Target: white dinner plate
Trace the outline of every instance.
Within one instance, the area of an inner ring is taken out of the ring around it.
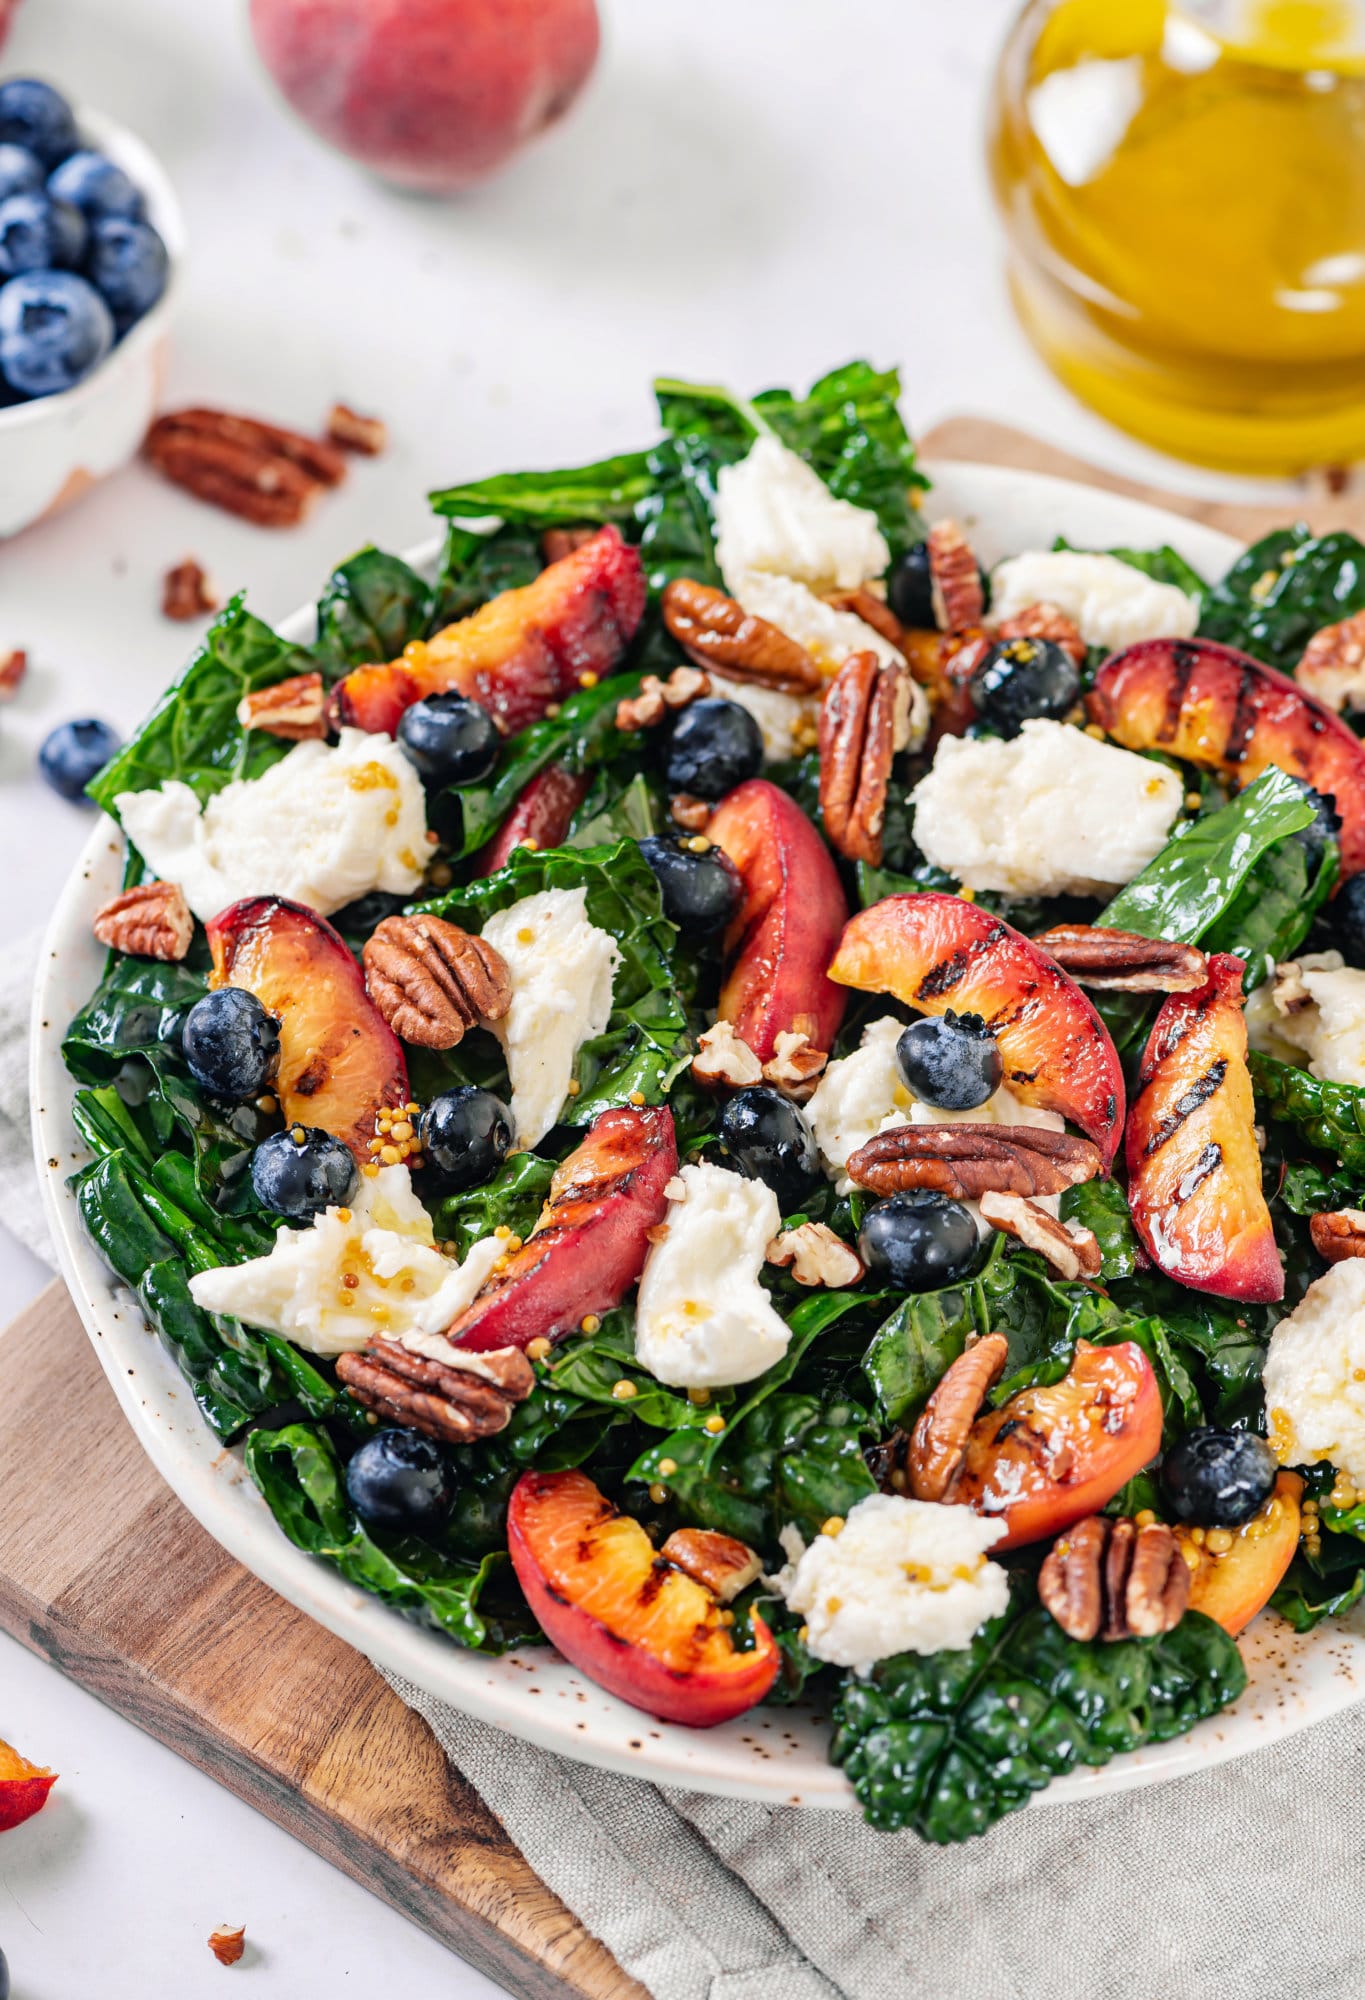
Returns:
[[[846,1780],[827,1760],[828,1722],[804,1709],[758,1709],[723,1727],[697,1732],[655,1721],[603,1692],[552,1651],[540,1647],[489,1660],[404,1619],[289,1543],[243,1470],[240,1450],[224,1450],[200,1417],[177,1368],[86,1237],[65,1178],[88,1158],[70,1119],[72,1084],[60,1059],[61,1034],[99,981],[104,954],[91,935],[91,916],[121,885],[122,837],[116,824],[102,816],[61,895],[46,940],[36,987],[32,1048],[33,1123],[36,1155],[62,1270],[119,1403],[157,1470],[200,1523],[243,1564],[290,1602],[375,1660],[470,1714],[553,1751],[651,1780],[770,1803],[849,1809],[857,1805]],[[1098,1796],[1167,1779],[1260,1747],[1354,1702],[1365,1690],[1365,1617],[1325,1625],[1302,1637],[1267,1612],[1241,1641],[1250,1681],[1240,1701],[1184,1737],[1060,1779],[1039,1795],[1038,1804]],[[962,519],[987,564],[1026,548],[1048,547],[1056,535],[1087,547],[1173,545],[1206,576],[1220,575],[1240,548],[1223,534],[1122,496],[1041,475],[980,465],[949,463],[933,468],[935,513]],[[308,609],[280,628],[291,640],[308,640],[314,614]],[[431,563],[434,545],[412,559]]]

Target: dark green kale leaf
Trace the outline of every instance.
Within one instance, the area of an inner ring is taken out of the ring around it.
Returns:
[[[1248,1059],[1254,1091],[1268,1114],[1292,1130],[1308,1145],[1332,1156],[1353,1175],[1365,1176],[1365,1088],[1317,1079],[1306,1070],[1254,1050]]]
[[[533,581],[544,566],[536,531],[518,524],[476,529],[451,521],[432,589],[427,636],[447,625],[467,617],[504,590],[523,587]]]
[[[358,665],[395,659],[409,642],[426,635],[431,614],[433,586],[400,558],[386,553],[370,545],[335,569],[317,604],[317,636],[312,651],[328,683]]]
[[[1207,951],[1231,953],[1244,961],[1243,987],[1248,994],[1269,977],[1275,964],[1293,956],[1307,936],[1317,913],[1335,888],[1339,873],[1339,847],[1334,839],[1312,848],[1304,837],[1291,836],[1277,842],[1260,856],[1227,908],[1204,935],[1203,944]]]
[[[494,475],[481,481],[439,489],[428,496],[435,512],[468,521],[494,516],[505,522],[541,530],[556,526],[632,522],[639,504],[654,490],[648,452],[636,452],[616,456],[579,467],[546,472],[525,472]]]
[[[1102,1258],[1100,1277],[1105,1284],[1132,1276],[1137,1268],[1140,1248],[1124,1192],[1115,1180],[1106,1178],[1094,1180],[1066,1189],[1060,1197],[1059,1211],[1062,1221],[1072,1221],[1091,1230],[1098,1240]]]
[[[1365,609],[1365,546],[1351,533],[1340,531],[1318,537],[1302,524],[1270,534],[1249,548],[1205,595],[1198,635],[1238,648],[1284,672],[1291,673],[1311,636],[1319,629]]]

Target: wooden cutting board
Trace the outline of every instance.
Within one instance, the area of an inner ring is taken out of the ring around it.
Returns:
[[[281,1600],[222,1551],[163,1485],[123,1420],[65,1289],[56,1283],[0,1337],[0,1626],[134,1722],[181,1753],[524,2000],[647,2000],[647,1996],[536,1876],[475,1792],[449,1767],[428,1726],[402,1704],[367,1660]],[[965,416],[944,422],[921,441],[926,457],[973,459],[1054,472],[1144,497],[1248,539],[1293,516],[1365,530],[1365,501],[1348,498],[1271,509],[1196,502],[1111,477],[1005,426]],[[82,1438],[83,1478],[75,1492],[49,1416],[60,1406],[63,1435]]]

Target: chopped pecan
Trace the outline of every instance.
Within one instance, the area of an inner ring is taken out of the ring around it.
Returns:
[[[166,572],[163,578],[161,610],[164,616],[175,621],[186,621],[216,611],[221,601],[215,587],[201,565],[194,558],[187,558]]]
[[[327,420],[326,435],[329,442],[344,450],[350,450],[366,456],[378,456],[385,450],[387,443],[387,428],[382,420],[359,414],[343,403],[337,402],[332,407]]]
[[[762,1074],[764,1079],[797,1101],[803,1101],[813,1093],[819,1076],[828,1064],[828,1053],[813,1046],[808,1033],[794,1030],[783,1030],[775,1038],[773,1057],[763,1064]]]
[[[814,658],[776,626],[749,613],[725,593],[690,579],[675,579],[663,591],[662,608],[665,626],[692,660],[701,667],[712,667],[732,678],[790,693],[813,693],[824,687],[824,676]]]
[[[942,631],[957,632],[980,623],[984,612],[984,593],[979,565],[958,524],[950,519],[933,524],[927,539],[932,599],[936,621]]]
[[[420,1353],[397,1341],[375,1335],[363,1352],[341,1354],[335,1370],[357,1401],[390,1422],[451,1443],[464,1443],[497,1434],[508,1425],[513,1407],[527,1399],[535,1382],[533,1366],[519,1349],[507,1348],[484,1353],[468,1353],[439,1338],[426,1341],[427,1352]]]
[[[596,527],[584,525],[571,527],[560,527],[547,529],[540,535],[540,553],[545,564],[549,565],[566,557],[591,540],[599,531]]]
[[[1208,981],[1207,956],[1192,945],[1147,937],[1123,930],[1079,924],[1062,924],[1036,936],[1034,940],[1073,979],[1096,990],[1176,993],[1196,990]]]
[[[1348,707],[1353,710],[1365,710],[1365,612],[1358,612],[1347,619],[1320,629],[1311,637],[1293,673],[1300,685],[1337,713]]]
[[[685,830],[694,833],[703,832],[709,823],[714,807],[713,803],[685,793],[673,795],[669,803],[670,818]]]
[[[1310,1235],[1315,1250],[1330,1264],[1351,1258],[1365,1256],[1365,1210],[1344,1209],[1339,1211],[1314,1213],[1309,1220]]]
[[[909,739],[912,686],[907,668],[879,661],[873,652],[859,652],[846,659],[825,695],[819,719],[820,801],[825,830],[834,847],[848,859],[878,865],[882,857],[882,834],[890,774],[895,755]]]
[[[941,1501],[948,1495],[963,1463],[968,1436],[990,1388],[1003,1373],[1009,1346],[1005,1336],[992,1332],[965,1349],[943,1375],[916,1422],[909,1440],[906,1465],[913,1498],[926,1501]]]
[[[418,915],[385,917],[365,944],[362,955],[367,989],[385,1020],[403,1040],[428,1048],[452,1049],[477,1022],[501,1019],[512,999],[511,977],[503,957],[483,940],[436,916]]]
[[[142,447],[149,462],[167,478],[206,501],[262,526],[288,526],[301,520],[322,488],[337,485],[345,476],[345,459],[331,445],[269,424],[205,408],[189,408],[156,419]]]
[[[293,676],[248,693],[239,702],[236,713],[239,724],[245,729],[260,731],[290,741],[325,738],[330,732],[328,700],[320,671]]]
[[[614,715],[617,730],[630,731],[652,727],[663,721],[669,713],[680,709],[711,692],[710,676],[697,667],[678,667],[673,670],[665,682],[654,675],[644,675],[637,694],[620,702]]]
[[[153,880],[122,892],[96,912],[92,926],[95,937],[103,944],[126,954],[167,962],[179,962],[187,955],[193,935],[194,921],[180,886],[169,881]]]
[[[993,629],[994,637],[999,640],[1027,638],[1049,641],[1059,646],[1070,655],[1076,665],[1083,665],[1087,656],[1087,647],[1075,622],[1057,606],[1045,601],[1025,607],[997,624]]]
[[[904,1125],[879,1133],[851,1155],[844,1170],[853,1183],[882,1196],[914,1188],[929,1188],[959,1199],[977,1199],[988,1190],[1025,1195],[1050,1195],[1095,1177],[1101,1170],[1100,1151],[1088,1140],[1043,1128],[980,1123],[946,1124]]]
[[[28,656],[24,649],[14,648],[0,654],[0,701],[8,701],[15,695],[27,672]]]
[[[822,592],[823,600],[834,609],[849,613],[859,618],[899,651],[905,654],[907,646],[906,630],[884,599],[865,585],[853,589]]]
[[[984,1220],[1041,1254],[1067,1281],[1098,1277],[1102,1263],[1100,1246],[1093,1232],[1078,1225],[1064,1223],[1025,1196],[988,1189],[980,1198],[980,1212]]]
[[[851,1246],[824,1223],[808,1222],[782,1232],[769,1243],[766,1250],[766,1261],[780,1268],[789,1268],[796,1282],[805,1286],[823,1286],[834,1289],[849,1287],[859,1282],[865,1273],[865,1265]]]
[[[757,1056],[735,1032],[730,1022],[719,1021],[700,1036],[698,1051],[691,1064],[691,1074],[696,1081],[706,1087],[740,1088],[760,1083],[763,1079],[763,1066]]]
[[[761,1560],[755,1552],[738,1539],[714,1530],[683,1528],[674,1531],[661,1546],[659,1555],[709,1590],[723,1604],[728,1604],[761,1574]]]
[[[1112,1521],[1097,1514],[1081,1520],[1057,1538],[1042,1565],[1038,1578],[1040,1599],[1059,1625],[1072,1639],[1117,1641],[1131,1637],[1156,1637],[1179,1624],[1188,1603],[1191,1574],[1171,1527],[1154,1521],[1140,1527],[1125,1516]]]
[[[207,1942],[216,1959],[224,1966],[231,1966],[239,1962],[243,1955],[245,1947],[245,1926],[231,1927],[220,1924],[210,1935]]]

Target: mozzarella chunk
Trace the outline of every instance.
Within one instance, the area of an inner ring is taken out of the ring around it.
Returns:
[[[1183,784],[1178,774],[1161,764],[1096,739],[1062,722],[1028,720],[1014,740],[944,737],[937,746],[933,766],[914,791],[914,838],[928,859],[971,888],[1014,895],[1103,894],[1130,882],[1162,849],[1183,802]]]
[[[1004,620],[1041,601],[1054,605],[1075,620],[1085,644],[1113,651],[1145,639],[1161,637],[1189,637],[1195,632],[1199,616],[1199,601],[1174,585],[1159,583],[1128,562],[1108,554],[1061,550],[1029,552],[1001,563],[991,575],[992,618]]]
[[[857,1050],[828,1064],[805,1108],[826,1173],[835,1180],[840,1192],[848,1192],[852,1185],[843,1173],[849,1157],[879,1132],[911,1121],[912,1095],[899,1076],[895,1061],[896,1045],[905,1023],[892,1015],[873,1020],[865,1027]]]
[[[245,1263],[215,1268],[190,1277],[191,1295],[200,1307],[272,1331],[315,1354],[330,1356],[362,1349],[376,1332],[432,1354],[431,1342],[471,1303],[506,1246],[492,1237],[473,1246],[462,1265],[436,1250],[430,1217],[412,1190],[407,1166],[395,1165],[362,1177],[350,1207],[329,1207],[304,1229],[281,1228],[268,1254]]]
[[[1008,1608],[1009,1586],[1006,1571],[984,1554],[1005,1532],[1004,1522],[988,1520],[967,1507],[923,1502],[895,1495],[875,1494],[857,1503],[836,1535],[820,1534],[783,1575],[788,1606],[806,1618],[808,1648],[818,1659],[865,1674],[880,1660],[907,1651],[924,1656],[967,1647],[982,1624]]]
[[[717,558],[728,589],[749,572],[764,572],[792,578],[815,589],[849,589],[884,574],[891,556],[874,513],[834,496],[817,473],[799,455],[771,437],[759,437],[745,459],[718,472],[715,516]]]
[[[714,694],[744,708],[757,722],[762,736],[764,761],[770,763],[788,760],[801,753],[798,738],[817,726],[820,706],[818,698],[801,696],[722,676],[708,667]]]
[[[1333,1265],[1310,1286],[1298,1306],[1273,1329],[1263,1371],[1270,1442],[1283,1465],[1304,1465],[1328,1461],[1358,1484],[1365,1485],[1365,1260],[1347,1259]]]
[[[394,739],[345,728],[335,748],[316,740],[303,741],[256,779],[232,781],[202,807],[191,788],[178,780],[167,780],[159,789],[118,794],[114,804],[129,841],[159,877],[179,884],[192,911],[203,921],[248,895],[280,895],[326,915],[375,890],[407,896],[419,888],[428,857],[425,796],[417,773]]]
[[[749,572],[726,582],[731,594],[749,613],[767,620],[805,648],[827,673],[833,674],[850,654],[869,650],[885,663],[904,664],[903,656],[888,640],[855,614],[830,605],[797,580],[762,572]],[[927,698],[915,684],[918,696],[927,704]]]
[[[614,976],[622,954],[610,934],[591,923],[586,914],[585,888],[541,891],[490,917],[482,936],[506,960],[513,994],[506,1015],[490,1026],[504,1047],[511,1085],[511,1108],[518,1144],[533,1148],[556,1122],[568,1095],[577,1054],[584,1042],[604,1033],[610,1019]]]
[[[780,1212],[776,1196],[767,1185],[713,1164],[686,1165],[670,1184],[666,1233],[649,1251],[639,1285],[635,1330],[636,1360],[660,1381],[675,1387],[716,1388],[751,1381],[784,1356],[791,1332],[758,1280],[768,1244],[780,1230]]]
[[[1265,1023],[1271,1043],[1276,1039],[1308,1055],[1310,1072],[1320,1079],[1365,1087],[1365,971],[1347,966],[1339,951],[1302,955],[1281,971],[1272,988],[1274,1019]]]

